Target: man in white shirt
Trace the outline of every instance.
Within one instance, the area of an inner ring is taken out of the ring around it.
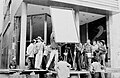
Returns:
[[[105,76],[103,72],[99,72],[102,71],[102,65],[100,64],[100,60],[97,58],[93,58],[93,64],[92,62],[90,71],[93,72],[94,72],[92,76],[92,78],[101,78],[99,77],[105,78]]]
[[[96,54],[98,50],[98,46],[96,42],[97,41],[93,41],[92,50],[92,55],[95,56],[96,56]]]
[[[27,54],[28,58],[30,61],[28,63],[28,69],[34,69],[34,51],[35,41],[33,39],[30,44],[27,48]]]
[[[56,64],[55,68],[56,72],[57,70],[58,78],[66,78],[70,77],[70,71],[71,65],[65,61],[64,62],[62,57],[59,58],[60,61]]]

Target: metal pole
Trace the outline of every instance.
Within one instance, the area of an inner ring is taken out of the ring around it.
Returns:
[[[30,18],[30,43],[32,40],[32,15]]]
[[[79,10],[76,10],[75,8],[75,24],[77,31],[78,38],[79,42],[81,42],[80,39],[80,25],[79,14]]]
[[[86,29],[87,41],[88,39],[88,22],[86,25]]]
[[[27,21],[27,4],[24,2],[22,2],[22,6],[21,19],[21,28],[20,41],[20,69],[24,69],[25,67],[25,57],[26,43],[26,35]]]
[[[79,44],[81,42],[80,39],[80,25],[79,14],[79,10],[77,9],[75,9],[75,24],[77,33]],[[76,57],[76,51],[75,49],[74,54],[75,54],[73,60],[73,68],[76,69],[75,61]]]
[[[106,23],[107,27],[106,25],[107,31],[107,45],[108,57],[109,62],[108,60],[109,63],[109,66],[112,66],[110,65],[111,59],[110,61],[111,55],[111,53],[110,46],[111,48],[110,43],[111,43],[110,40],[110,27],[112,23],[112,16],[108,15],[107,17],[106,15]]]
[[[46,44],[47,42],[47,14],[45,14],[44,25],[44,40]]]

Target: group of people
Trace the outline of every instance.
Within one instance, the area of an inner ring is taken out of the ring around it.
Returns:
[[[74,56],[73,61],[73,65],[68,64],[67,61],[68,57],[67,59],[66,56],[70,53],[65,52],[61,52],[65,56],[59,56],[59,51],[60,45],[55,42],[54,32],[52,32],[50,38],[50,45],[46,45],[41,37],[39,36],[35,39],[32,40],[30,44],[27,48],[26,56],[26,60],[28,67],[28,69],[42,69],[42,67],[43,57],[45,56],[47,57],[49,53],[49,59],[45,59],[47,60],[47,63],[45,65],[45,69],[48,70],[54,58],[54,66],[55,70],[57,65],[58,66],[60,61],[61,64],[59,65],[62,66],[64,65],[60,65],[63,63],[64,63],[70,67],[74,68],[74,69],[79,71],[83,69],[90,70],[90,71],[93,70],[94,66],[99,65],[100,65],[104,67],[105,67],[105,58],[107,51],[106,47],[105,42],[104,40],[95,41],[91,42],[93,43],[91,44],[90,40],[86,40],[88,41],[84,44],[80,43],[73,44],[75,45],[74,50],[74,52],[72,52]],[[61,57],[62,57],[62,59],[65,59],[63,60],[67,62],[61,62],[62,61],[58,58]],[[95,63],[97,62],[98,64]],[[97,66],[99,67],[101,66]]]
[[[105,41],[104,40],[94,41],[93,41],[91,45],[90,39],[89,41],[88,39],[86,43],[82,45],[81,43],[79,44],[74,45],[76,46],[75,56],[76,54],[76,63],[75,61],[76,65],[76,69],[79,70],[84,70],[82,69],[88,70],[92,72],[97,71],[100,71],[106,68],[105,60],[106,56],[107,50],[105,43]],[[98,73],[94,74],[94,77],[92,78],[99,78],[99,77],[95,77],[96,74],[97,74],[97,76],[101,76],[103,78],[105,78],[104,74],[99,72],[96,72]],[[101,75],[98,75],[99,73]]]
[[[28,65],[27,64],[29,70],[30,69],[44,69],[42,67],[43,57],[47,56],[49,53],[50,57],[49,55],[49,60],[48,60],[45,68],[47,71],[49,67],[54,57],[55,57],[55,59],[54,63],[57,64],[58,60],[58,46],[55,42],[54,35],[54,31],[53,33],[52,31],[50,40],[51,44],[46,46],[46,45],[41,37],[39,36],[35,39],[32,40],[30,44],[27,48],[26,57],[27,55],[26,61]]]
[[[101,65],[105,66],[105,58],[107,51],[106,47],[105,42],[104,40],[94,41],[93,41],[92,45],[90,41],[91,40],[87,40],[87,41],[84,45],[80,44],[82,43],[74,45],[76,46],[76,58],[77,70],[80,70],[86,68],[88,71],[91,65],[94,60],[92,59],[97,59],[100,63]]]
[[[41,37],[38,36],[37,38],[32,40],[30,44],[27,48],[26,56],[26,60],[28,68],[28,69],[32,69],[36,68],[37,69],[41,69],[41,66],[40,68],[42,61],[43,53],[45,46],[45,45]]]

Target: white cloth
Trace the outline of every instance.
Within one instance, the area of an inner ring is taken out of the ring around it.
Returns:
[[[36,55],[35,62],[35,68],[40,68],[42,61],[43,54],[43,50],[45,47],[44,43],[40,42],[36,43],[36,51],[38,51]]]
[[[59,61],[55,67],[55,71],[56,70],[58,74],[58,78],[66,78],[70,77],[70,69],[71,65],[65,61],[60,61],[60,63]]]
[[[98,72],[102,70],[101,67],[102,67],[100,63],[98,62],[93,62],[91,68],[92,71],[94,68],[94,71]],[[105,75],[102,71],[101,74],[101,78],[105,78]]]
[[[30,55],[27,57],[34,57],[34,46],[32,42],[27,48],[27,55]]]
[[[98,62],[93,62],[92,65],[91,69],[94,69],[94,71],[101,71],[101,64]]]

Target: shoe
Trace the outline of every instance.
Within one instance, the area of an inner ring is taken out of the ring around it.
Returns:
[[[47,66],[45,70],[48,70],[48,68]]]
[[[83,71],[87,71],[84,69],[80,70]]]

